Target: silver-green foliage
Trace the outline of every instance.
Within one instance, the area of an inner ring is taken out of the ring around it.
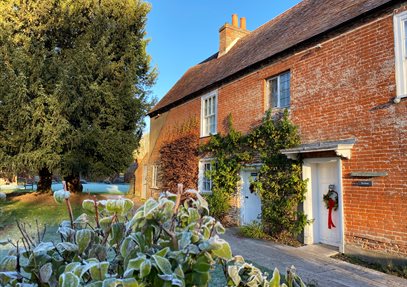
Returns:
[[[211,279],[210,272],[216,264],[222,264],[228,286],[305,286],[295,273],[290,272],[284,285],[277,268],[270,280],[257,268],[245,262],[241,256],[233,257],[230,245],[218,236],[226,231],[221,224],[210,216],[207,203],[196,191],[190,190],[183,192],[181,187],[177,195],[168,193],[157,200],[150,199],[133,213],[133,203],[130,199],[104,200],[84,200],[83,207],[94,219],[84,213],[73,221],[63,221],[58,230],[62,242],[42,242],[38,233],[38,241],[23,230],[23,238],[18,242],[7,242],[14,246],[7,256],[0,260],[0,286],[54,286],[71,287],[86,286],[90,287],[131,286],[208,286]],[[65,195],[56,194],[56,201],[63,202],[60,198],[70,201]],[[91,227],[91,221],[96,223]]]

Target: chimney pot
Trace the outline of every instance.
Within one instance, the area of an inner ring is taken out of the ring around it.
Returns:
[[[244,17],[240,18],[240,28],[246,30],[246,19],[247,18]]]
[[[237,27],[238,27],[238,15],[236,14],[232,14],[232,26]]]

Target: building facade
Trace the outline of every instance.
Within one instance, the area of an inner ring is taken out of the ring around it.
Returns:
[[[195,133],[199,133],[201,143],[207,141],[212,134],[225,132],[225,122],[230,113],[234,119],[234,127],[241,132],[247,132],[259,124],[266,111],[278,112],[288,108],[292,122],[299,128],[302,145],[296,148],[280,151],[288,157],[303,160],[303,177],[309,181],[304,210],[313,221],[304,231],[305,244],[324,243],[335,246],[344,253],[368,253],[385,258],[389,257],[404,260],[407,256],[407,27],[407,1],[363,0],[311,0],[302,2],[254,31],[247,31],[244,17],[238,26],[237,16],[233,16],[231,24],[225,24],[219,31],[220,51],[203,62],[189,69],[160,102],[150,111],[151,125],[149,151],[146,168],[148,195],[160,190],[159,175],[160,149],[174,126],[194,118],[200,123]],[[247,223],[256,218],[261,209],[260,200],[247,191],[249,179],[256,176],[256,165],[241,171],[242,185],[240,196],[234,199],[234,205],[240,210],[236,215],[241,223]],[[327,222],[328,212],[322,199],[330,187],[338,193],[339,207],[331,216],[336,228],[329,228]],[[210,192],[210,180],[204,177],[204,170],[211,168],[209,159],[201,159],[199,163],[200,178],[196,187],[202,192]]]

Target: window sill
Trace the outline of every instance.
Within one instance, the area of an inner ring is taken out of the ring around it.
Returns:
[[[204,195],[210,195],[214,192],[210,191],[199,191],[199,194]]]
[[[217,135],[217,133],[213,133],[215,134],[205,135],[200,135],[200,139],[210,138],[212,136]]]

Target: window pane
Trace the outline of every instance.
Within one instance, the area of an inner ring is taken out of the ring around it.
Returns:
[[[215,115],[213,115],[209,118],[210,124],[210,133],[214,134],[215,132]]]
[[[404,57],[407,58],[407,21],[404,21],[404,40],[403,38],[404,44]]]
[[[280,107],[288,107],[290,103],[290,72],[283,74],[280,77]]]
[[[270,106],[274,107],[277,107],[278,103],[278,85],[277,78],[273,78],[269,83],[270,83],[270,96],[272,105]]]

